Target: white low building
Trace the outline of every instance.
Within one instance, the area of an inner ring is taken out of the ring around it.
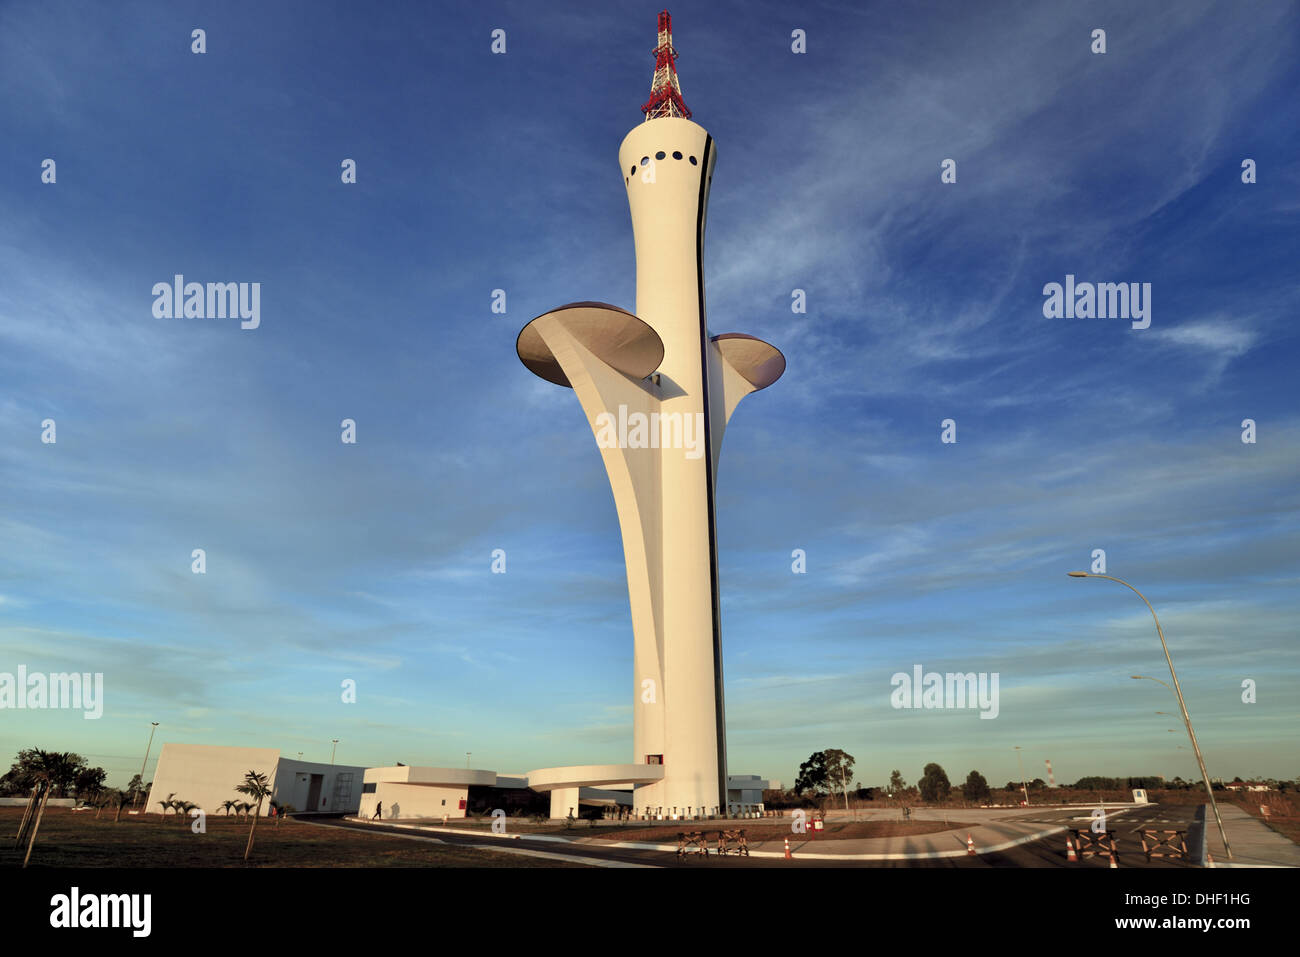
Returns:
[[[603,807],[606,814],[626,815],[635,820],[698,820],[708,818],[699,808],[669,807],[634,808],[634,789],[658,783],[664,774],[662,764],[622,764],[562,767],[533,770],[524,775],[507,776],[484,770],[404,766],[372,768],[365,770],[360,815],[368,819],[463,819],[468,815],[472,801],[483,801],[483,788],[505,791],[527,789],[549,795],[551,819],[579,818],[583,808]],[[729,776],[729,812],[734,817],[758,815],[763,811],[762,792],[769,782],[755,775]],[[470,793],[471,787],[479,791],[476,799]]]
[[[298,812],[354,814],[367,819],[464,819],[473,805],[519,807],[519,791],[529,790],[549,796],[551,818],[579,817],[583,808],[604,807],[607,814],[627,815],[640,820],[696,820],[706,818],[702,808],[656,806],[633,810],[635,789],[659,783],[665,770],[661,764],[590,765],[532,770],[525,774],[505,775],[482,769],[393,766],[368,768],[315,763],[284,758],[278,749],[164,743],[148,799],[148,813],[160,812],[157,802],[173,794],[176,799],[193,802],[209,814],[220,814],[223,801],[250,802],[249,797],[236,791],[249,770],[268,775],[272,798],[263,802],[262,815],[270,814],[271,799]],[[762,792],[769,783],[755,775],[729,775],[727,812],[734,816],[748,816],[763,811]]]
[[[399,819],[426,818],[466,818],[470,786],[508,786],[519,779],[507,779],[508,785],[498,785],[498,775],[491,771],[463,769],[398,766],[365,769],[359,813],[364,818]]]
[[[728,775],[728,793],[727,791],[729,809],[732,814],[748,814],[763,811],[763,791],[771,786],[769,782],[756,775]]]
[[[250,770],[267,775],[272,791],[270,798],[263,801],[262,816],[269,815],[272,800],[301,812],[324,813],[356,813],[360,805],[364,768],[308,762],[284,758],[278,749],[181,744],[170,742],[164,744],[155,771],[146,809],[150,813],[160,812],[157,802],[173,794],[175,799],[193,802],[210,815],[220,813],[224,800],[256,803],[236,790]]]

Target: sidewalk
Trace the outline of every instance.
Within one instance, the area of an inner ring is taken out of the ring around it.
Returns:
[[[1224,828],[1233,852],[1233,859],[1229,861],[1213,814],[1209,807],[1205,808],[1205,824],[1206,846],[1214,861],[1212,867],[1300,867],[1300,847],[1234,804],[1220,801],[1219,806]]]

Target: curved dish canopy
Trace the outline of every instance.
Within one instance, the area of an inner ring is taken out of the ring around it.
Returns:
[[[519,334],[516,347],[520,359],[529,370],[547,381],[566,387],[572,386],[538,327],[543,320],[555,319],[579,342],[597,357],[618,371],[635,379],[643,379],[655,371],[663,361],[664,345],[658,334],[645,322],[627,311],[605,303],[593,302],[578,302],[562,306],[532,320]]]
[[[715,335],[711,341],[715,343],[723,359],[758,391],[776,382],[785,371],[786,361],[782,353],[769,343],[749,335],[738,333]]]

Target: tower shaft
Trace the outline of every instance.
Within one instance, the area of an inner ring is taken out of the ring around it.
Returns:
[[[658,334],[665,350],[652,398],[662,420],[689,422],[699,433],[700,455],[692,457],[686,449],[662,448],[650,473],[642,477],[638,499],[658,501],[658,526],[642,532],[648,571],[658,583],[654,614],[634,627],[636,683],[641,690],[649,678],[658,690],[653,703],[639,692],[634,705],[635,761],[662,753],[665,765],[663,781],[637,789],[634,800],[638,808],[662,808],[664,814],[726,813],[726,760],[714,504],[714,469],[725,423],[725,411],[713,385],[720,376],[706,322],[702,259],[710,179],[715,155],[709,132],[688,119],[670,116],[645,122],[632,130],[620,145],[620,165],[637,174],[626,178],[635,245],[637,278],[636,314]]]
[[[641,814],[687,817],[727,814],[727,774],[715,509],[716,470],[725,426],[741,398],[778,380],[786,362],[777,349],[749,335],[709,336],[703,275],[703,245],[715,152],[711,135],[689,119],[677,82],[670,16],[660,13],[655,79],[645,121],[626,135],[618,151],[633,225],[637,276],[636,314],[603,303],[575,302],[539,316],[522,330],[516,348],[524,364],[542,378],[574,389],[598,443],[616,505],[623,542],[634,642],[634,764],[663,764],[662,774],[635,774],[634,808]],[[649,424],[637,440],[626,424],[636,419]],[[611,422],[619,422],[617,441],[611,442]]]

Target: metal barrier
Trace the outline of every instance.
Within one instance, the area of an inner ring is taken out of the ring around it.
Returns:
[[[745,829],[719,830],[717,852],[721,856],[732,853],[738,856],[749,856],[749,852]]]
[[[1115,832],[1111,831],[1094,832],[1090,830],[1072,829],[1077,853],[1080,858],[1091,856],[1108,856],[1117,863],[1119,855],[1115,842]]]
[[[701,853],[707,857],[708,853],[708,847],[703,831],[679,832],[677,852],[678,857],[683,857],[688,853]]]
[[[1186,832],[1182,830],[1164,830],[1143,828],[1139,831],[1143,849],[1148,863],[1153,858],[1188,859],[1188,851],[1185,838]]]

